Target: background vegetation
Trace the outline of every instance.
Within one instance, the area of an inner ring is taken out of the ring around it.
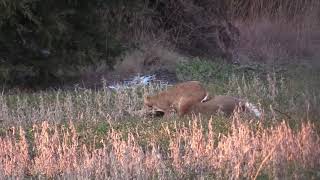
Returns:
[[[315,0],[305,1],[298,0],[292,1],[270,1],[216,0],[212,1],[204,0],[199,1],[189,0],[176,1],[158,0],[124,1],[102,0],[86,1],[82,0],[60,1],[47,0],[43,1],[25,0],[19,1],[1,0],[0,5],[0,79],[2,84],[34,87],[39,86],[47,87],[66,82],[71,79],[82,79],[84,74],[98,72],[105,74],[113,70],[116,63],[121,63],[126,52],[132,52],[139,49],[147,42],[164,45],[162,48],[173,49],[181,55],[207,57],[221,57],[228,61],[248,61],[276,62],[280,59],[294,59],[299,58],[314,59],[318,48],[315,43],[320,36],[314,31],[318,28],[319,10],[319,2]]]
[[[320,73],[319,69],[320,47],[320,2],[316,0],[176,0],[139,0],[135,1],[117,0],[70,0],[66,1],[38,0],[0,0],[0,83],[3,88],[0,98],[0,179],[33,178],[104,179],[319,179],[320,165],[320,110]],[[167,85],[159,83],[114,91],[107,88],[107,84],[134,75],[138,73],[162,75],[174,81],[198,80],[204,83],[211,95],[230,95],[245,99],[259,107],[263,115],[259,119],[248,113],[236,113],[231,119],[220,115],[209,117],[203,116],[162,118],[145,116],[141,114],[143,96],[165,89]],[[100,88],[90,88],[98,83]]]
[[[98,0],[90,1],[77,0],[65,1],[53,1],[49,0],[41,1],[26,0],[20,1],[16,1],[2,0],[0,4],[1,13],[0,16],[1,72],[0,80],[8,84],[29,84],[33,85],[40,84],[48,85],[56,83],[73,74],[79,67],[94,64],[104,64],[111,69],[114,62],[114,58],[119,55],[126,48],[120,42],[121,39],[116,35],[130,25],[127,19],[136,12],[134,8],[140,5],[138,1],[134,3],[123,1],[102,1]],[[121,10],[121,14],[117,13]]]

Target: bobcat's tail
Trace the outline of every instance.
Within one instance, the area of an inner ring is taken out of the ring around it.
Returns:
[[[248,102],[247,103],[246,101],[245,106],[250,112],[254,113],[256,117],[260,118],[262,113],[261,113],[257,107],[253,104]]]

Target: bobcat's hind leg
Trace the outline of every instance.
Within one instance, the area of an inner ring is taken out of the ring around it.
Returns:
[[[179,117],[181,117],[188,113],[190,109],[190,107],[195,103],[191,100],[190,99],[190,98],[185,97],[181,97],[179,101],[177,109],[177,114],[178,112]]]

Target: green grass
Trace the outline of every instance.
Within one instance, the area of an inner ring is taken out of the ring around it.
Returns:
[[[320,114],[317,107],[320,105],[320,71],[301,66],[291,66],[272,68],[265,68],[261,65],[253,65],[244,67],[232,65],[226,65],[219,61],[202,61],[199,59],[195,59],[189,63],[180,64],[177,68],[177,74],[182,81],[189,80],[198,80],[204,82],[207,88],[211,94],[225,94],[243,98],[260,105],[265,112],[267,119],[277,119],[286,118],[291,126],[298,126],[299,122],[309,119],[318,125]],[[84,90],[76,89],[72,91],[52,91],[29,94],[21,93],[23,94],[4,95],[0,96],[2,115],[2,129],[12,125],[21,125],[46,121],[57,123],[73,121],[78,122],[88,122],[96,124],[98,127],[93,132],[100,134],[105,133],[110,127],[110,122],[104,122],[109,117],[115,117],[116,121],[111,123],[113,127],[122,131],[132,130],[135,125],[142,126],[142,129],[149,127],[147,122],[151,122],[152,127],[159,125],[164,120],[156,119],[148,119],[142,120],[133,113],[133,112],[142,108],[142,97],[145,92],[154,92],[159,91],[159,87],[154,87],[139,87],[124,91],[118,92],[113,92],[107,89],[95,90]],[[271,107],[282,112],[272,111]],[[274,70],[269,73],[268,69]]]

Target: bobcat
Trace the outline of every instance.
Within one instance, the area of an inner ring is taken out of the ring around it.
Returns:
[[[176,111],[179,115],[179,116],[183,116],[193,104],[207,102],[210,98],[208,93],[199,81],[189,81],[187,82],[179,83],[173,87],[159,93],[153,96],[144,96],[144,105],[148,110],[152,109],[158,111],[164,112],[164,116],[168,116],[172,111]]]
[[[261,114],[257,108],[252,104],[244,100],[240,99],[230,96],[215,96],[215,97],[203,103],[198,103],[194,104],[187,109],[181,109],[182,113],[185,114],[189,114],[193,113],[198,114],[198,113],[202,114],[211,115],[215,114],[219,111],[223,112],[226,116],[229,116],[238,108],[243,111],[247,110],[254,113],[257,117],[261,117]]]

